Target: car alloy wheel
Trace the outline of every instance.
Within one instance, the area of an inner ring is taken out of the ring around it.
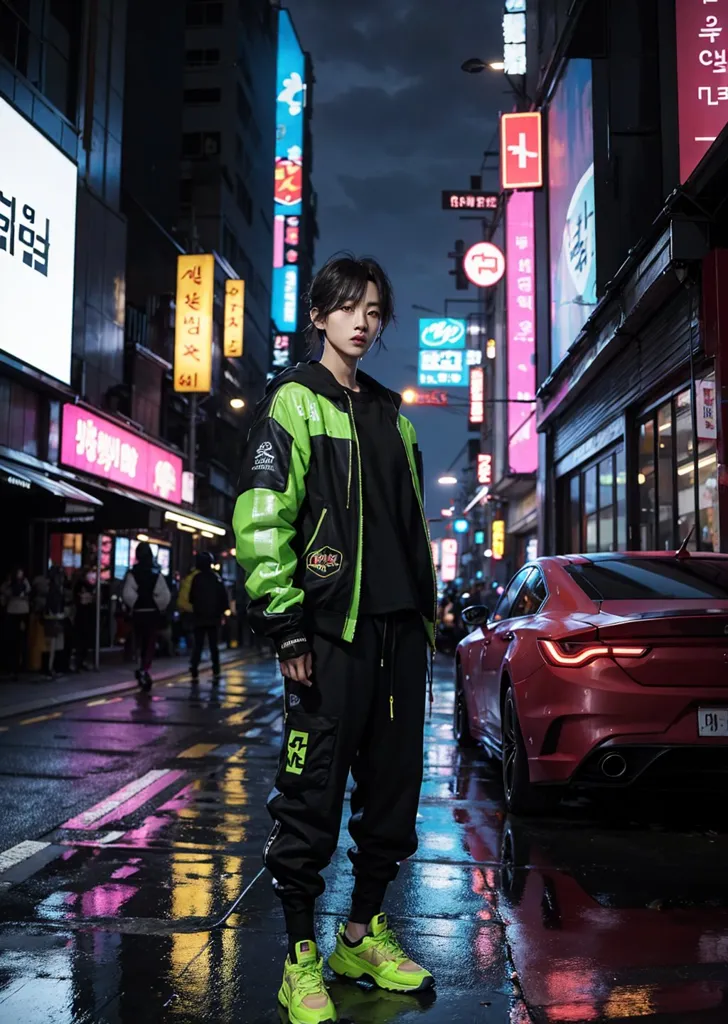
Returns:
[[[512,689],[509,688],[504,702],[502,727],[503,739],[503,780],[506,802],[510,809],[513,798],[518,754],[518,738],[516,734],[516,714]]]
[[[527,754],[520,727],[513,688],[509,686],[504,699],[502,717],[502,771],[506,805],[509,812],[519,815],[527,815],[546,811],[559,801],[559,791],[551,788],[540,788],[533,785],[530,780]]]
[[[459,665],[456,674],[454,701],[453,730],[455,738],[459,745],[463,747],[471,747],[475,746],[475,742],[471,734],[468,719],[468,714],[466,701],[462,684]]]

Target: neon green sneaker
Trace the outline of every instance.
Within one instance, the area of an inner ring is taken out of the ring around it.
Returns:
[[[343,940],[345,925],[341,925],[338,931],[335,951],[328,960],[329,965],[336,974],[355,979],[367,977],[382,989],[394,992],[408,992],[423,991],[434,986],[434,979],[430,972],[413,962],[401,948],[392,930],[388,927],[386,914],[379,914],[372,919],[369,926],[369,932],[357,946],[349,947]]]
[[[296,943],[296,963],[292,963],[290,957],[286,957],[282,984],[278,994],[279,1003],[287,1010],[290,1024],[334,1024],[337,1020],[337,1013],[324,982],[323,975],[323,959],[319,958],[316,943],[312,940]]]

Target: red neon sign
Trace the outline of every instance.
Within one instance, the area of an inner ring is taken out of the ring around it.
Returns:
[[[477,471],[478,483],[484,485],[490,485],[492,482],[492,454],[483,453],[478,455],[477,460]]]
[[[525,112],[501,115],[501,173],[502,189],[507,190],[543,187],[543,157],[541,112]]]

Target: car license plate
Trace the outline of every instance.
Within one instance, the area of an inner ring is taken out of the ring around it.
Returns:
[[[728,708],[698,708],[698,730],[700,736],[715,737],[728,736]]]

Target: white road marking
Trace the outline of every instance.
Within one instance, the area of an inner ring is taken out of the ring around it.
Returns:
[[[153,770],[114,793],[106,800],[94,806],[76,817],[72,820],[82,822],[81,827],[86,827],[115,810],[124,803],[165,776],[171,773],[167,770]]]
[[[96,841],[100,844],[107,844],[115,842],[123,838],[126,833],[122,831],[112,831],[98,836]]]
[[[31,841],[24,841],[0,853],[0,874],[1,874],[20,863],[38,853],[48,848],[51,844],[47,842]]]

